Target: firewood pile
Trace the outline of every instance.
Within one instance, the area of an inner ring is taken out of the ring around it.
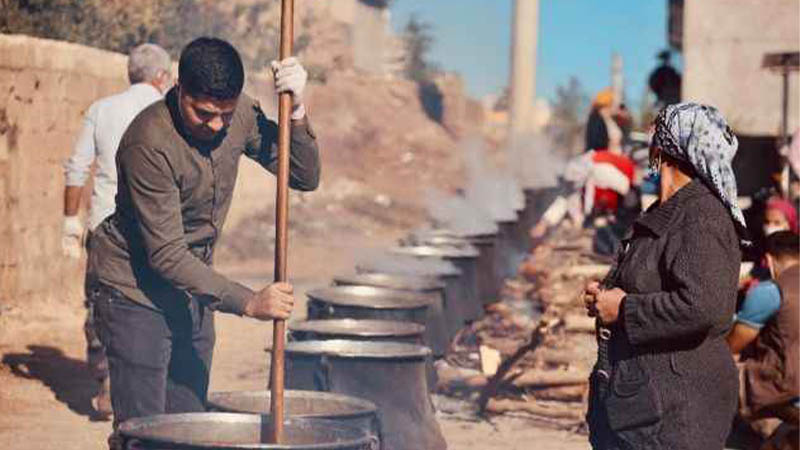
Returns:
[[[520,265],[517,277],[505,281],[501,301],[486,306],[486,315],[465,328],[456,336],[446,357],[437,363],[439,379],[437,389],[442,394],[464,398],[478,403],[478,411],[484,415],[514,413],[528,414],[566,429],[582,429],[587,402],[589,374],[596,355],[594,320],[586,316],[581,297],[582,289],[588,281],[602,278],[609,269],[609,264],[591,252],[591,231],[565,227],[554,230],[550,237],[537,245]]]

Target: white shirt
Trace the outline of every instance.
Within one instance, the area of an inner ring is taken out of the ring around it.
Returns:
[[[606,126],[608,138],[608,150],[613,153],[620,154],[622,151],[622,142],[623,134],[621,129],[611,115],[610,111],[601,112],[601,116]]]
[[[93,230],[108,216],[114,212],[117,183],[115,156],[120,140],[133,119],[146,107],[162,98],[161,93],[152,85],[145,83],[136,83],[123,92],[97,100],[89,108],[85,116],[82,129],[78,136],[72,155],[64,165],[67,186],[83,186],[88,178],[92,162],[96,161],[94,183],[89,214],[88,229]]]

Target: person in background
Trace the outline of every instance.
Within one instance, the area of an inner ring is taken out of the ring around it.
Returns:
[[[79,258],[82,252],[82,246],[102,220],[114,211],[117,182],[115,159],[118,145],[123,134],[135,117],[146,107],[162,98],[171,85],[172,78],[170,74],[171,60],[167,52],[159,46],[147,43],[137,46],[130,52],[128,60],[128,75],[130,86],[123,92],[97,100],[89,107],[72,153],[65,165],[64,219],[63,223],[62,246],[65,256]],[[111,412],[108,385],[107,363],[103,347],[97,337],[93,322],[93,306],[87,302],[87,313],[84,327],[87,343],[87,358],[89,366],[100,384],[99,394],[92,401],[95,410],[103,418],[107,418]],[[78,216],[84,189],[92,164],[96,165],[87,225]]]
[[[798,409],[800,402],[800,379],[797,372],[800,359],[798,332],[800,313],[800,237],[795,233],[788,231],[777,231],[768,236],[766,242],[766,258],[772,279],[760,283],[748,292],[740,309],[736,315],[734,325],[727,337],[731,352],[740,356],[740,416],[751,424],[752,428],[764,438],[770,438],[782,422],[795,431],[790,433],[794,438],[793,448],[797,448],[797,431],[800,424]]]
[[[668,49],[658,54],[658,58],[661,62],[659,66],[651,73],[648,79],[648,85],[657,98],[657,109],[668,105],[678,103],[681,97],[681,75],[670,63],[671,53]]]
[[[725,340],[734,312],[742,245],[746,242],[746,224],[737,203],[736,182],[731,164],[738,147],[737,139],[717,109],[691,102],[667,106],[657,115],[650,155],[651,166],[660,173],[660,201],[635,220],[630,236],[623,243],[611,270],[602,283],[589,283],[584,299],[588,314],[597,318],[598,358],[591,376],[588,418],[591,445],[597,450],[658,449],[687,449],[722,450],[737,408],[737,370]]]
[[[798,221],[797,212],[794,207],[789,201],[777,196],[773,196],[767,201],[764,217],[763,230],[765,238],[778,231],[790,231],[796,233],[798,232]]]
[[[585,140],[585,150],[610,151],[620,153],[622,149],[623,132],[612,117],[614,113],[613,108],[614,96],[611,89],[605,89],[597,94],[592,104],[592,108],[588,119]]]
[[[624,152],[628,153],[628,148],[630,145],[630,134],[633,128],[633,118],[630,112],[624,103],[620,103],[619,106],[613,115],[614,122],[618,125],[622,133],[622,147]]]

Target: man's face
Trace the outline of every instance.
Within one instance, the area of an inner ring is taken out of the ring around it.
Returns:
[[[190,133],[192,137],[201,141],[211,141],[222,132],[227,129],[231,122],[239,98],[221,100],[206,96],[192,96],[183,89],[179,89],[179,108],[185,129]]]

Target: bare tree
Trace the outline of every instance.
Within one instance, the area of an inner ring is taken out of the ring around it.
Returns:
[[[406,50],[406,60],[405,73],[406,77],[414,81],[419,82],[430,80],[432,76],[438,69],[435,64],[429,61],[428,56],[434,42],[431,24],[418,19],[417,14],[412,14],[404,28],[403,33],[403,38]]]
[[[571,76],[566,85],[560,85],[556,87],[555,99],[552,104],[552,115],[546,131],[553,141],[555,148],[572,155],[579,153],[582,149],[582,141],[585,130],[588,102],[588,97],[578,79]]]

